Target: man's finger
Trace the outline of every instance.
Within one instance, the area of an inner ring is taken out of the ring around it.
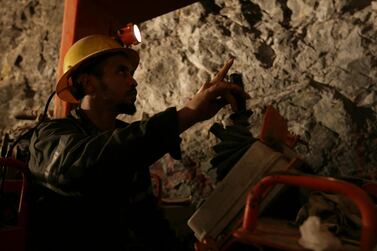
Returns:
[[[241,96],[242,98],[249,99],[252,97],[242,89],[239,85],[234,83],[221,81],[216,87],[212,87],[216,89],[216,93],[223,95],[222,93],[225,92],[229,92]]]
[[[199,93],[208,88],[211,86],[211,82],[206,82],[206,84],[205,82],[197,92],[198,93]]]
[[[237,112],[239,107],[237,102],[236,95],[238,95],[243,98],[245,99],[249,99],[250,95],[245,92],[241,87],[236,84],[222,81],[221,81],[215,86],[210,87],[213,88],[212,93],[216,96],[222,97],[220,98],[224,100],[225,100],[227,104],[230,104],[233,111]]]
[[[209,82],[207,82],[200,88],[198,92],[200,92],[212,86],[218,82],[223,80],[227,74],[227,73],[232,65],[234,61],[234,58],[230,58],[220,71],[215,75],[214,79]]]
[[[234,61],[234,58],[232,58],[227,61],[227,62],[223,67],[216,75],[212,81],[213,82],[222,81],[227,74]]]
[[[237,102],[235,98],[232,94],[228,93],[227,93],[223,95],[223,97],[226,101],[229,105],[230,103],[233,112],[237,112],[238,110]]]

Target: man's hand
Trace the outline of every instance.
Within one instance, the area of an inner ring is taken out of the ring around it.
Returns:
[[[180,132],[182,132],[197,122],[206,120],[212,117],[223,107],[228,104],[230,104],[233,111],[237,111],[237,103],[234,94],[239,95],[248,99],[249,95],[243,91],[241,87],[236,84],[224,81],[224,78],[229,70],[233,63],[234,59],[230,59],[216,75],[213,80],[204,84],[197,93],[182,109],[178,111],[178,115]]]

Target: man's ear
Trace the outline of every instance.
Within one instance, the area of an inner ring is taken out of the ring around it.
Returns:
[[[81,74],[79,77],[78,81],[82,86],[85,93],[86,94],[90,94],[88,95],[95,93],[95,83],[92,81],[94,81],[93,76],[92,76],[88,74]]]

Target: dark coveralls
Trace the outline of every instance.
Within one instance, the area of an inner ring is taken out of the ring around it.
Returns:
[[[99,131],[80,109],[73,110],[67,118],[52,120],[42,123],[35,131],[30,144],[31,157],[29,165],[34,181],[31,190],[31,203],[29,231],[31,236],[28,245],[31,250],[159,250],[182,250],[166,220],[157,207],[156,200],[152,192],[150,176],[148,167],[165,154],[170,153],[174,159],[180,158],[180,139],[178,129],[177,112],[175,108],[170,108],[144,121],[127,124],[117,119],[117,130]]]

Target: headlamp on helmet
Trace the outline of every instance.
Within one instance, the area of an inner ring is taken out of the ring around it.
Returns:
[[[125,27],[121,28],[117,30],[117,35],[119,39],[125,47],[129,47],[132,45],[136,45],[141,42],[141,34],[139,29],[137,25],[130,23]]]

